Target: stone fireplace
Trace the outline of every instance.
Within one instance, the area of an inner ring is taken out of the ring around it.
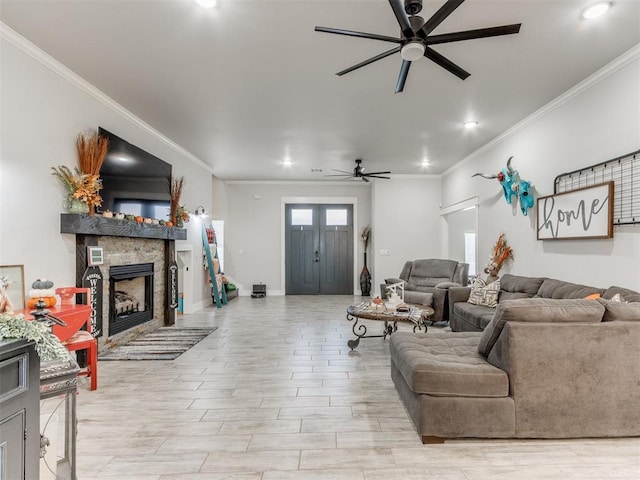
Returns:
[[[61,233],[74,233],[76,237],[76,284],[81,286],[83,277],[87,269],[87,247],[103,247],[104,263],[99,266],[102,277],[101,287],[102,307],[101,318],[97,319],[101,326],[101,334],[98,338],[99,350],[110,348],[127,342],[141,333],[155,330],[162,326],[169,326],[175,323],[175,306],[170,304],[172,286],[169,281],[170,266],[175,264],[175,239],[186,239],[186,231],[182,229],[133,222],[95,216],[71,214],[61,214]]]

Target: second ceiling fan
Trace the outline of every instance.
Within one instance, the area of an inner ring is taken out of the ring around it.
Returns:
[[[341,173],[325,175],[325,177],[341,177],[345,179],[361,179],[365,182],[370,182],[369,178],[390,179],[387,175],[391,173],[390,171],[386,171],[374,172],[365,173],[365,169],[362,165],[362,159],[356,159],[355,162],[356,166],[354,168],[352,173],[347,171],[332,169],[335,171]]]
[[[411,63],[424,56],[461,79],[464,80],[471,74],[431,48],[432,45],[482,38],[514,34],[519,32],[521,24],[515,24],[434,35],[430,33],[437,27],[456,9],[466,0],[449,0],[427,20],[418,15],[422,9],[422,0],[389,0],[390,5],[393,10],[401,31],[400,38],[370,33],[316,26],[315,31],[372,39],[399,44],[400,45],[337,73],[340,76],[396,53],[400,52],[403,60],[396,86],[396,94],[403,91]]]

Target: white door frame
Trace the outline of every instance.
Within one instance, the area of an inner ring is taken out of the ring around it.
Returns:
[[[320,204],[324,205],[341,204],[351,204],[353,209],[353,239],[354,247],[353,264],[354,279],[353,277],[354,287],[354,294],[359,287],[359,273],[357,270],[358,248],[358,237],[355,233],[357,230],[358,208],[357,210],[358,201],[358,197],[281,197],[281,273],[280,275],[281,279],[280,292],[272,292],[276,295],[285,295],[286,289],[285,283],[286,279],[285,254],[286,235],[285,208],[286,204]]]

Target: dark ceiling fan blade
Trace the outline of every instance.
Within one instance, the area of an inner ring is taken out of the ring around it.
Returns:
[[[399,53],[402,47],[397,47],[382,53],[360,63],[346,69],[336,73],[336,75],[341,76],[347,73],[349,73],[357,69],[384,58],[395,53]]]
[[[426,47],[424,55],[426,57],[458,77],[464,81],[471,74],[466,71],[445,57],[435,51],[429,47]]]
[[[411,65],[411,61],[403,60],[400,71],[396,86],[395,93],[400,93],[403,91],[404,87],[408,74]]]
[[[401,30],[405,38],[412,38],[414,35],[409,19],[404,9],[403,2],[402,0],[389,0],[390,5],[393,10]]]
[[[389,179],[392,177],[385,176],[371,175],[366,176],[370,178],[385,179]]]
[[[366,182],[370,182],[370,180],[364,176],[359,177],[362,178],[363,181]]]
[[[431,45],[447,43],[489,37],[506,35],[519,33],[521,24],[511,24],[513,25],[508,25],[471,30],[430,36],[425,39],[427,45]]]
[[[379,172],[372,172],[364,174],[362,175],[371,176],[382,175],[391,174],[391,172],[389,171],[381,171]]]
[[[394,37],[370,33],[339,29],[335,28],[327,27],[316,26],[314,31],[350,36],[383,41],[395,43],[401,43],[401,39]]]
[[[353,173],[349,171],[345,171],[337,169],[331,169],[332,171],[341,173],[342,174],[346,174],[350,175]]]
[[[423,38],[427,36],[436,28],[456,9],[466,0],[448,0],[438,11],[426,21],[422,28],[419,32]]]

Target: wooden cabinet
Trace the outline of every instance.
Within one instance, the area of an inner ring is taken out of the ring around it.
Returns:
[[[40,361],[33,342],[22,340],[2,340],[0,344],[0,471],[6,479],[32,480],[39,477],[39,450],[40,446],[39,419],[40,404],[39,387]]]

